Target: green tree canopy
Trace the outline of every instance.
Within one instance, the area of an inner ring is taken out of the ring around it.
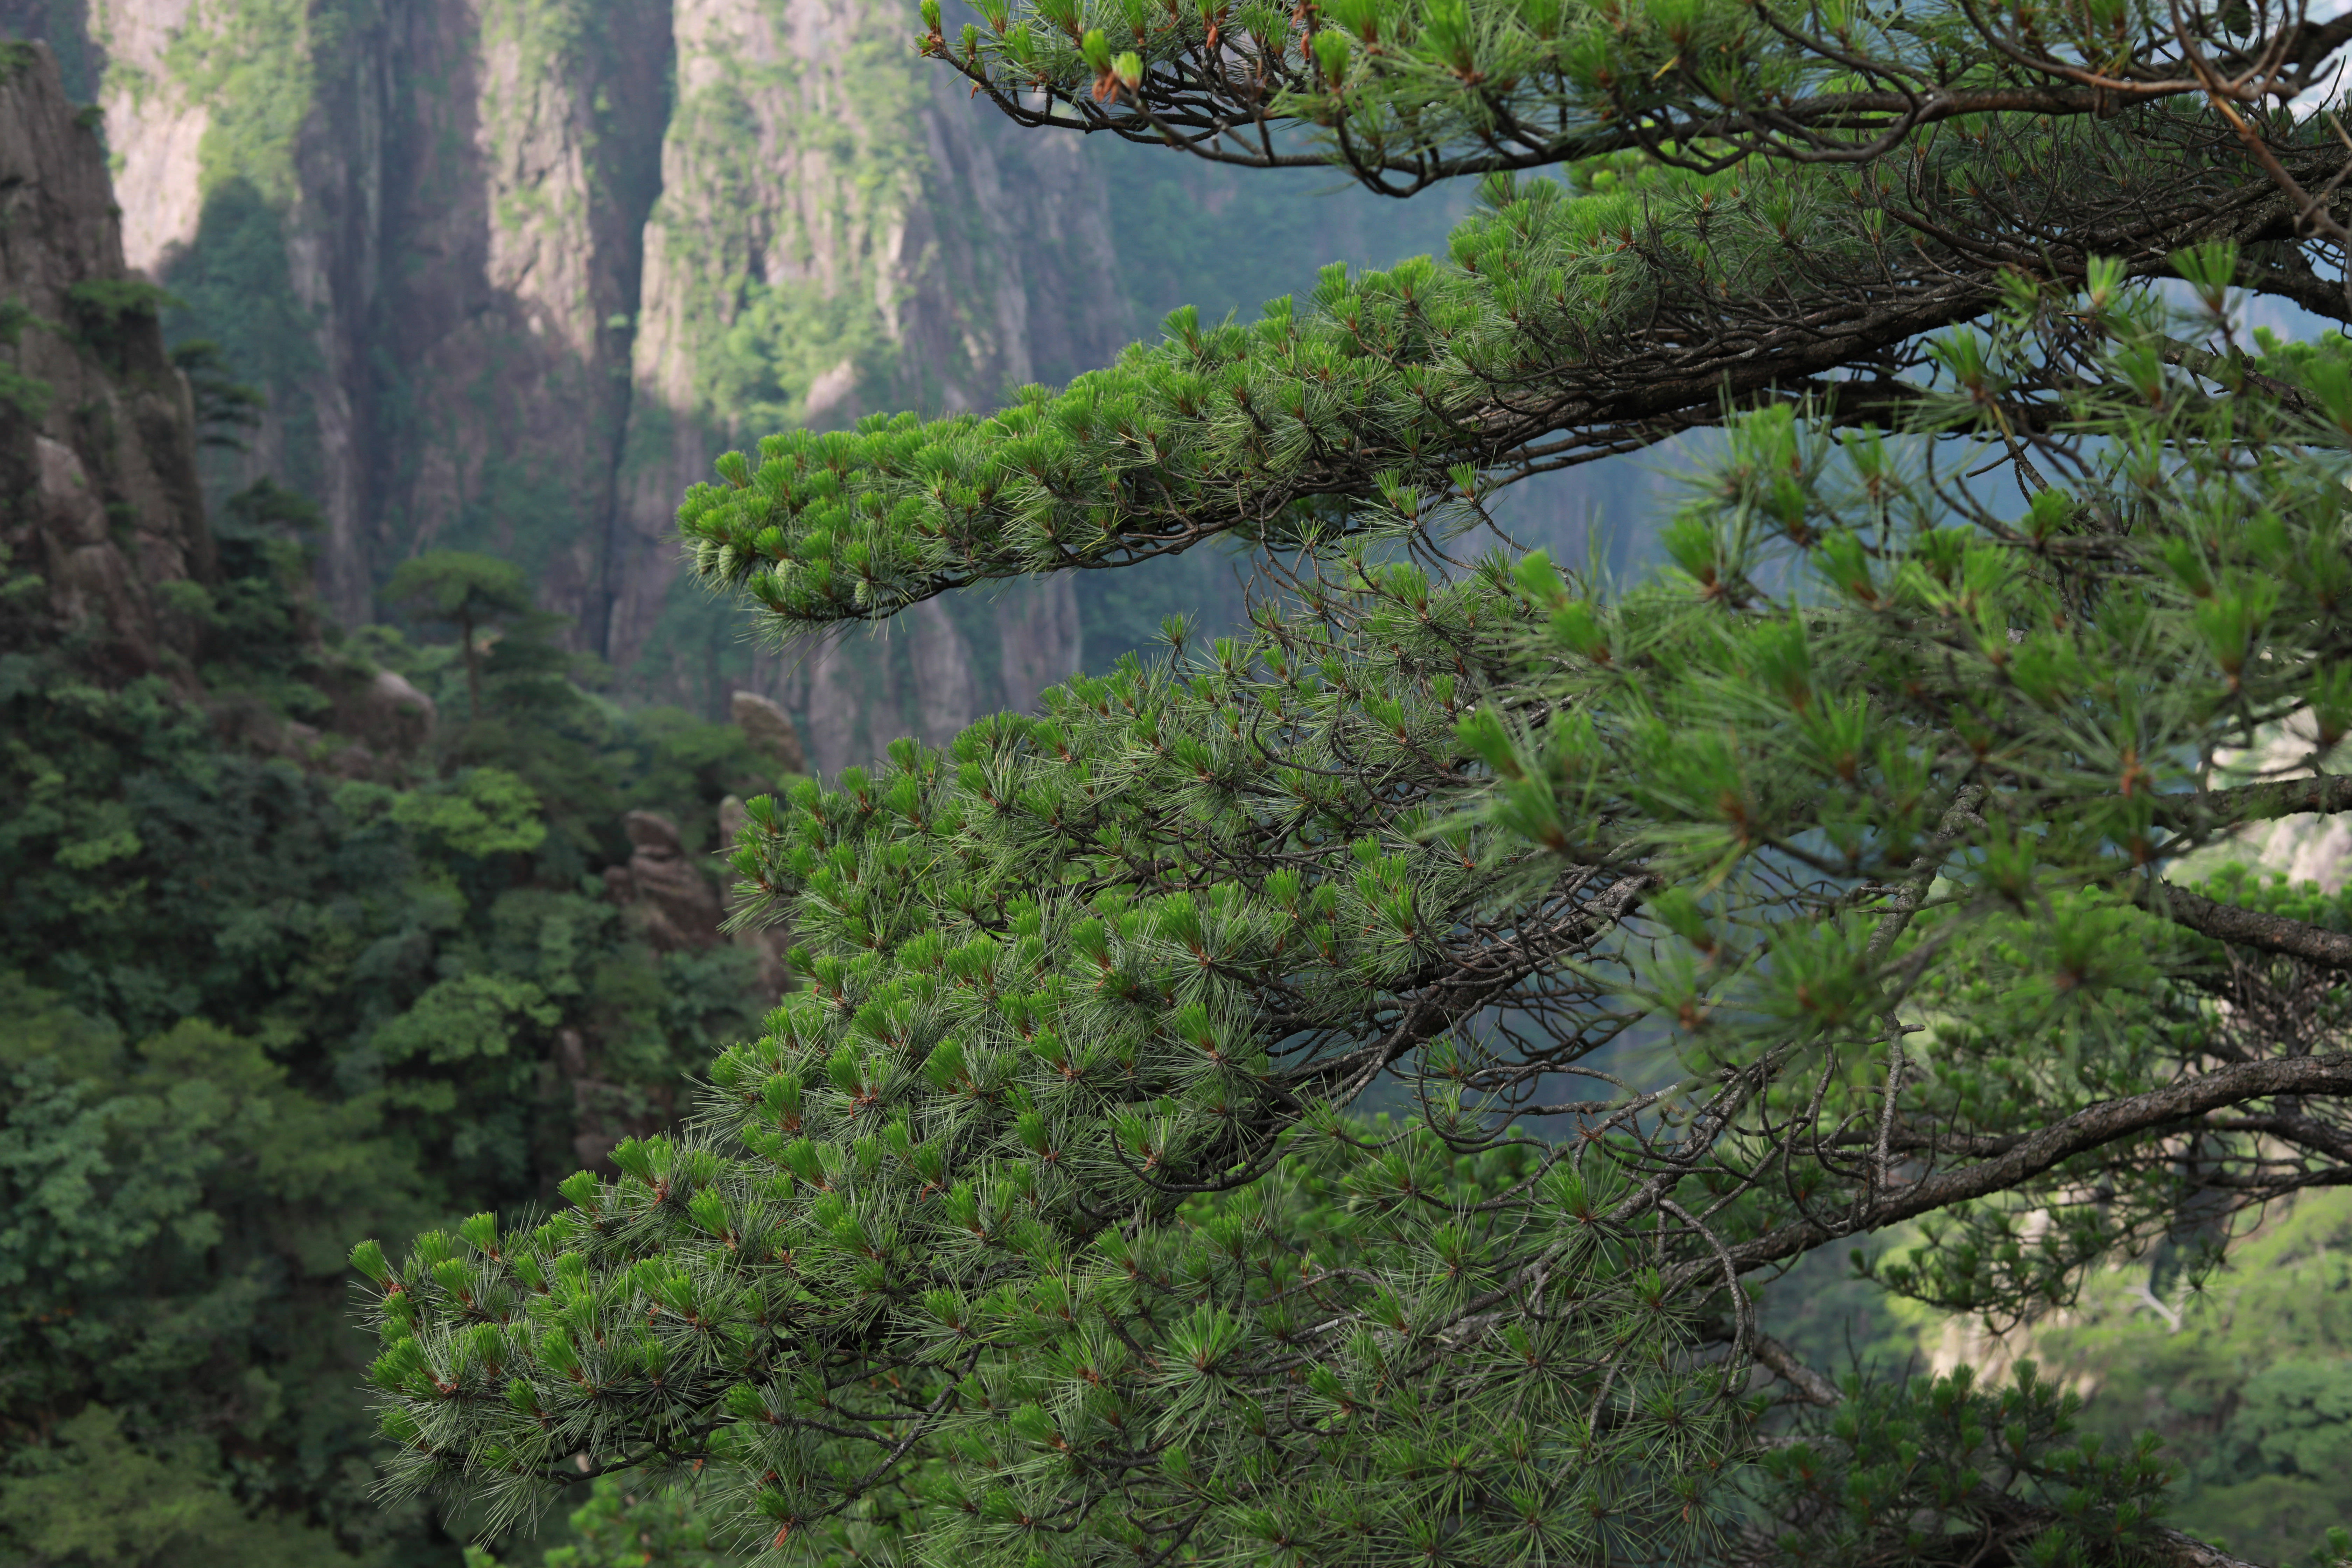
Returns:
[[[379,673],[321,625],[301,537],[316,508],[267,482],[232,498],[215,518],[217,575],[168,584],[171,611],[195,626],[188,670],[108,686],[85,633],[58,637],[35,551],[0,561],[0,1563],[80,1568],[449,1567],[459,1554],[428,1509],[381,1510],[370,1497],[376,1437],[360,1384],[365,1346],[349,1332],[344,1253],[361,1225],[401,1239],[448,1215],[542,1199],[580,1161],[578,1139],[658,1126],[719,1046],[756,1028],[769,989],[749,952],[651,950],[596,876],[631,853],[620,819],[634,807],[669,814],[699,849],[726,795],[748,793],[761,774],[740,731],[668,711],[623,712],[546,673],[565,658],[521,624],[483,662],[484,713],[434,756],[429,736],[389,734],[351,699]],[[456,647],[418,648],[378,627],[357,640],[446,706],[463,679]]]
[[[1298,142],[1395,190],[1459,171],[1492,176],[1446,259],[1347,277],[1250,326],[1174,315],[1164,342],[994,415],[769,437],[681,509],[700,571],[784,630],[875,616],[987,577],[1121,564],[1229,535],[1259,550],[1266,592],[1247,631],[1069,681],[1019,714],[753,805],[734,863],[758,909],[796,929],[806,986],[715,1063],[700,1123],[619,1151],[620,1180],[574,1177],[545,1221],[427,1234],[401,1263],[362,1246],[398,1487],[450,1486],[518,1517],[586,1468],[691,1479],[743,1544],[768,1558],[998,1563],[2222,1562],[2160,1521],[2167,1467],[2151,1447],[2075,1442],[2074,1397],[2033,1375],[1841,1387],[1760,1330],[1756,1296],[1816,1247],[1916,1221],[1927,1245],[1862,1262],[1885,1289],[2000,1322],[2063,1305],[2095,1263],[2165,1241],[2212,1268],[2242,1215],[2352,1174],[2343,906],[2254,879],[2191,885],[2179,868],[2256,820],[2352,808],[2338,750],[2352,724],[2352,569],[2345,502],[2352,352],[2241,338],[2246,289],[2347,318],[2336,132],[2283,111],[2352,32],[2263,8],[1526,5],[1374,0],[1316,10],[1045,1],[927,41],[1021,119],[1083,121],[1213,156],[1279,163]],[[1704,423],[1722,434],[1657,539],[1668,565],[1623,586],[1472,540],[1496,486]]]
[[[482,712],[481,653],[476,635],[478,626],[530,616],[533,607],[522,569],[514,563],[475,552],[435,549],[401,563],[384,591],[386,598],[428,617],[456,626],[467,671],[470,716]]]

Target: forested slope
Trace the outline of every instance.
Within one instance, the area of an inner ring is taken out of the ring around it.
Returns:
[[[155,291],[125,270],[93,117],[74,109],[46,52],[14,44],[0,58],[0,292],[13,341],[0,365],[0,1561],[48,1563],[452,1562],[457,1548],[423,1510],[384,1515],[369,1498],[374,1447],[345,1316],[345,1231],[360,1214],[394,1232],[532,1200],[626,1134],[668,1123],[689,1073],[756,1021],[782,979],[770,949],[722,937],[719,884],[700,868],[727,795],[772,787],[780,769],[737,729],[661,710],[627,713],[580,686],[552,616],[510,614],[484,658],[478,708],[455,650],[381,630],[345,639],[309,587],[317,509],[267,479],[236,492],[208,523],[194,468],[205,425],[158,331]]]

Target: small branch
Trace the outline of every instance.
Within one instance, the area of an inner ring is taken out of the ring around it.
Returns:
[[[1843,1235],[1878,1228],[1962,1202],[2015,1189],[2067,1160],[2114,1142],[2157,1131],[2231,1105],[2280,1096],[2337,1096],[2352,1094],[2352,1054],[2273,1058],[2239,1064],[2161,1089],[2092,1106],[2022,1139],[2005,1153],[1970,1166],[1923,1178],[1882,1198],[1848,1228],[1835,1230],[1813,1217],[1785,1225],[1730,1249],[1743,1272],[1810,1250]],[[1684,1265],[1686,1279],[1714,1270],[1713,1263]]]
[[[2157,1296],[2147,1280],[2142,1280],[2137,1287],[2136,1294],[2140,1301],[2157,1312],[2168,1324],[2168,1332],[2177,1334],[2182,1327],[2182,1313],[2179,1308],[2168,1304]]]
[[[2185,1531],[2158,1524],[2130,1542],[2133,1551],[2155,1568],[2260,1568]],[[2000,1493],[1997,1500],[2001,1511],[2011,1521],[2036,1532],[2067,1522],[2056,1510]],[[1983,1495],[1990,1489],[1980,1488],[1976,1501],[1992,1501]]]
[[[1758,1333],[1753,1347],[1756,1360],[1789,1386],[1801,1401],[1822,1407],[1833,1407],[1843,1402],[1842,1394],[1827,1377],[1804,1363],[1785,1344],[1769,1335]]]
[[[2192,829],[2269,820],[2301,814],[2330,815],[2352,811],[2352,774],[2330,774],[2248,784],[2192,794],[2158,795],[2155,802],[2157,820],[2168,826]]]
[[[1985,794],[1981,786],[1972,783],[1960,787],[1944,814],[1930,842],[1908,869],[1893,903],[1876,924],[1867,948],[1867,955],[1874,963],[1884,956],[1910,922],[1960,836],[1969,827],[1984,826],[1975,808]]]

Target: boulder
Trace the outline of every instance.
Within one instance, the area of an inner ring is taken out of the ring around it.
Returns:
[[[396,672],[387,669],[380,670],[356,692],[349,716],[339,714],[338,729],[352,735],[376,752],[393,755],[414,755],[429,744],[437,722],[437,710],[434,700]]]
[[[808,772],[804,751],[799,735],[790,717],[775,701],[754,692],[739,690],[732,693],[730,707],[732,721],[741,730],[754,752],[772,763],[781,773],[797,774]]]
[[[633,847],[627,865],[608,868],[604,875],[609,896],[635,914],[646,942],[658,952],[709,949],[720,943],[721,897],[713,880],[686,856],[677,830],[668,819],[651,812],[633,811],[626,814],[622,824]]]
[[[671,1092],[667,1087],[622,1085],[598,1076],[583,1036],[577,1028],[565,1027],[557,1032],[556,1047],[551,1064],[556,1080],[572,1090],[575,1131],[570,1145],[580,1166],[610,1177],[620,1174],[611,1157],[613,1149],[625,1137],[647,1137],[670,1125],[675,1108]]]

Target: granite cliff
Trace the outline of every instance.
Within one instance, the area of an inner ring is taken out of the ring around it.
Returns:
[[[117,273],[169,289],[172,335],[209,339],[270,401],[247,451],[215,458],[206,476],[216,496],[266,472],[316,497],[324,513],[320,589],[347,625],[375,616],[374,589],[400,558],[436,544],[486,549],[525,563],[544,606],[574,621],[579,647],[610,661],[625,693],[713,708],[737,685],[769,690],[800,716],[818,762],[836,767],[904,726],[940,739],[990,706],[1022,703],[1076,665],[1078,617],[1067,584],[937,611],[885,647],[835,646],[780,658],[742,645],[738,621],[677,582],[670,513],[718,451],[784,421],[838,426],[879,407],[977,407],[1027,379],[1063,377],[1113,353],[1131,322],[1112,275],[1101,174],[1070,143],[1016,138],[954,103],[907,52],[894,9],[846,0],[91,0],[63,52],[82,61],[100,114],[83,116],[86,173],[102,189],[110,151],[122,220]],[[58,33],[56,6],[16,26]]]
[[[400,676],[336,654],[307,600],[297,605],[288,632],[328,705],[295,721],[250,693],[208,684],[205,667],[226,649],[218,595],[231,593],[201,483],[202,417],[188,378],[167,349],[159,317],[169,297],[127,265],[123,226],[94,111],[70,100],[55,54],[41,42],[0,41],[0,656],[62,655],[82,677],[110,689],[153,675],[206,713],[226,739],[353,778],[394,772],[430,738],[433,704]],[[265,485],[230,509],[246,532],[278,521],[250,515],[276,493]],[[0,689],[20,690],[14,672],[0,674]]]
[[[5,615],[8,642],[54,641],[75,647],[96,673],[120,679],[158,671],[188,679],[198,623],[174,609],[173,587],[209,578],[214,565],[195,465],[194,415],[188,384],[163,348],[153,290],[128,271],[94,118],[68,100],[53,55],[41,44],[0,44],[0,544],[13,575]]]
[[[122,275],[163,287],[165,338],[216,342],[224,365],[268,398],[244,452],[208,452],[203,478],[215,499],[266,474],[318,500],[321,595],[346,626],[378,617],[377,590],[400,560],[436,545],[491,551],[526,566],[542,605],[573,622],[575,647],[609,663],[619,696],[719,711],[734,689],[760,690],[793,713],[816,765],[833,770],[908,730],[932,740],[1144,637],[1164,610],[1213,602],[1229,574],[1208,554],[1141,583],[1045,583],[930,605],[883,636],[777,651],[747,641],[741,617],[679,581],[671,533],[676,500],[721,451],[789,423],[837,427],[877,410],[982,408],[1026,381],[1057,381],[1106,360],[1178,302],[1254,312],[1269,275],[1302,289],[1329,258],[1383,261],[1442,239],[1447,205],[1318,195],[1328,180],[1242,180],[1140,151],[1021,132],[971,103],[908,47],[913,5],[876,0],[0,0],[0,30],[48,40],[72,92],[95,100],[89,159],[110,162],[121,217]]]

